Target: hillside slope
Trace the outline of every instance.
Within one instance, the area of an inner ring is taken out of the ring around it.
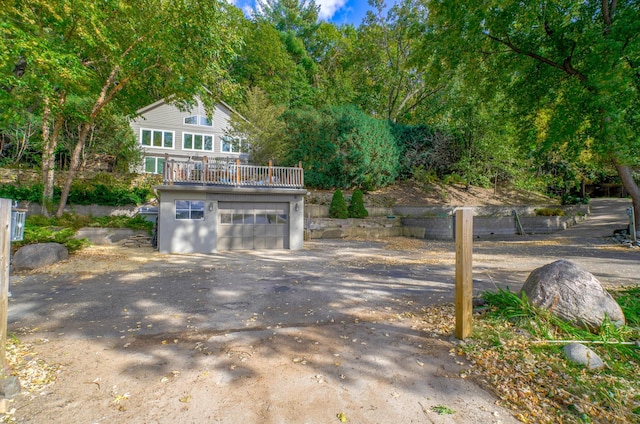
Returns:
[[[509,188],[499,188],[495,195],[493,189],[477,187],[472,187],[468,190],[461,186],[436,184],[426,187],[413,181],[403,181],[391,186],[364,194],[365,206],[390,207],[395,205],[412,206],[475,206],[498,205],[548,205],[557,204],[558,200],[536,193],[516,190]],[[330,204],[334,190],[318,190],[310,189],[306,201],[311,204]],[[351,196],[352,190],[344,190],[343,194],[347,197]]]

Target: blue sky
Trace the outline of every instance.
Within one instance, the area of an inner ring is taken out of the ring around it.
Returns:
[[[316,0],[316,4],[320,6],[319,19],[331,22],[339,25],[349,23],[357,27],[362,21],[366,13],[370,8],[367,0]],[[248,16],[255,5],[255,0],[235,0],[236,6],[243,10]]]

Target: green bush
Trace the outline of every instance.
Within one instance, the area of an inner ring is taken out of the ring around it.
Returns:
[[[589,204],[590,200],[591,199],[587,196],[584,197],[575,195],[568,194],[564,194],[561,198],[561,203],[564,205],[572,205]]]
[[[543,208],[539,209],[536,209],[535,212],[536,216],[564,216],[565,212],[561,209],[557,208]]]
[[[394,182],[398,173],[399,154],[388,122],[372,118],[354,106],[338,106],[316,111],[312,109],[300,109],[287,112],[282,116],[287,125],[288,143],[291,147],[287,162],[292,163],[303,162],[305,170],[305,184],[311,187],[326,188],[342,188],[359,187],[369,190],[388,185]]]
[[[12,246],[17,249],[22,246],[30,244],[55,242],[64,245],[70,253],[81,249],[89,245],[89,242],[85,239],[74,239],[73,237],[76,231],[71,228],[64,228],[48,226],[35,226],[31,225],[27,222],[24,232],[24,238],[22,241],[12,243]]]
[[[330,206],[329,213],[330,218],[338,218],[345,219],[349,217],[349,214],[345,200],[341,190],[338,189],[334,192]]]
[[[153,229],[153,223],[141,215],[137,215],[133,217],[129,217],[124,215],[117,215],[113,216],[106,216],[93,218],[92,222],[87,225],[90,227],[119,228],[129,228],[135,230],[145,230],[149,232]]]
[[[139,187],[129,188],[122,185],[117,185],[113,179],[110,183],[95,183],[88,181],[81,181],[79,180],[73,183],[69,195],[69,204],[84,205],[89,205],[93,204],[109,206],[139,205],[144,203],[154,196],[151,187]],[[18,201],[26,201],[39,203],[41,201],[43,188],[42,184],[36,184],[29,186],[23,186],[8,184],[0,185],[0,197],[6,198]],[[54,203],[59,202],[61,189],[55,186],[53,199]]]
[[[350,218],[364,218],[368,216],[368,212],[364,206],[363,195],[362,191],[358,189],[353,192],[350,203],[348,209],[348,214]]]

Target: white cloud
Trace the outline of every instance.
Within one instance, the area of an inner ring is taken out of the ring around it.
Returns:
[[[320,6],[319,15],[319,20],[329,20],[334,16],[337,11],[345,7],[347,0],[316,0],[316,5]],[[244,12],[245,16],[250,17],[254,14],[256,9],[259,9],[259,5],[253,0],[225,0],[228,2],[240,8]]]
[[[337,11],[344,7],[347,1],[345,0],[317,0],[316,4],[320,6],[319,19],[323,20],[327,20],[331,18]]]

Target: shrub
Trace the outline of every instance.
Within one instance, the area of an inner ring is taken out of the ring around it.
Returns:
[[[70,253],[82,249],[90,243],[85,239],[74,239],[75,230],[71,228],[63,228],[47,226],[43,227],[35,226],[31,225],[27,222],[24,233],[24,239],[19,242],[12,243],[12,247],[17,249],[22,246],[30,244],[54,242],[62,244],[67,248]]]
[[[368,212],[364,206],[363,195],[362,191],[358,189],[354,191],[348,209],[348,213],[349,217],[354,218],[364,218],[368,216]]]
[[[399,157],[397,148],[388,122],[370,117],[354,106],[338,106],[317,111],[310,109],[300,109],[287,112],[282,116],[287,126],[288,143],[291,147],[287,160],[291,163],[303,162],[305,170],[305,182],[309,187],[334,188],[361,187],[367,191],[393,183],[397,175]]]
[[[329,211],[329,216],[332,218],[339,218],[344,219],[349,217],[349,214],[345,200],[341,191],[339,189],[334,192],[331,203]]]
[[[109,206],[121,206],[133,204],[139,205],[145,202],[153,196],[153,191],[149,186],[141,187],[129,188],[122,185],[115,185],[115,180],[102,182],[91,182],[78,180],[73,183],[69,195],[69,204],[84,205],[95,204]],[[8,184],[0,185],[0,197],[6,198],[18,201],[41,202],[43,189],[42,184],[36,184],[29,186],[23,186]],[[54,203],[59,200],[61,191],[58,187],[54,187]]]
[[[564,216],[565,212],[561,209],[557,208],[543,208],[539,209],[536,209],[535,212],[536,216]]]

